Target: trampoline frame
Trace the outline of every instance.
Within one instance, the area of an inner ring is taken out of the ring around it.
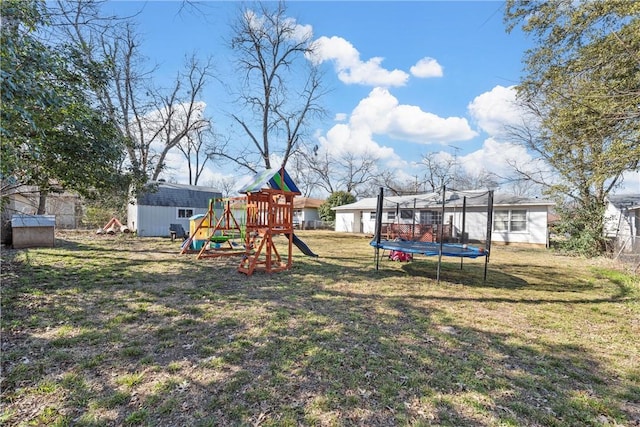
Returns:
[[[460,258],[462,267],[462,259],[467,258],[474,259],[480,257],[485,257],[483,281],[486,281],[490,253],[493,210],[493,203],[494,191],[489,189],[487,200],[487,221],[486,240],[484,248],[461,243],[455,244],[443,242],[443,227],[440,227],[438,242],[426,242],[406,240],[390,240],[382,239],[382,214],[384,202],[384,191],[381,186],[377,201],[375,236],[369,244],[375,248],[376,271],[379,269],[380,249],[387,250],[393,250],[429,256],[438,256],[437,273],[437,280],[439,284],[442,256],[456,257]],[[442,186],[442,218],[445,219],[446,205],[446,187]],[[466,195],[463,201],[462,224],[462,234],[464,237],[465,231],[466,209]]]

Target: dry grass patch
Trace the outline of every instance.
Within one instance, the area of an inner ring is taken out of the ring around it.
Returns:
[[[71,233],[58,236],[56,249],[2,250],[2,423],[6,425],[396,425],[514,426],[519,425],[632,425],[640,423],[640,344],[640,291],[637,278],[620,271],[605,260],[588,260],[556,255],[547,251],[496,246],[492,254],[487,283],[482,281],[484,261],[466,259],[462,270],[458,259],[444,258],[440,283],[436,283],[436,258],[422,258],[406,265],[385,260],[376,272],[369,240],[364,236],[309,231],[298,234],[319,257],[311,259],[295,251],[293,270],[271,275],[257,273],[251,277],[236,272],[238,258],[196,260],[194,255],[178,255],[180,243],[157,239]]]

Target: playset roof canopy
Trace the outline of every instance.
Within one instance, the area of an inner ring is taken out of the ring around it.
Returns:
[[[258,192],[263,189],[268,188],[276,190],[281,190],[298,194],[302,194],[301,193],[296,185],[284,168],[280,169],[268,169],[261,172],[256,175],[251,182],[239,190],[240,193],[249,193]]]

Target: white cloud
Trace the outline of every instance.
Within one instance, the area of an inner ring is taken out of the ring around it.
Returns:
[[[313,28],[311,25],[307,25],[297,24],[295,19],[289,17],[288,22],[294,30],[291,35],[294,40],[299,42],[306,41],[311,41],[313,37]]]
[[[443,70],[442,66],[438,63],[436,59],[427,57],[421,59],[413,66],[410,69],[411,74],[418,78],[443,77]]]
[[[371,131],[366,127],[353,127],[348,124],[337,124],[328,131],[326,135],[319,138],[323,148],[331,154],[338,156],[347,153],[359,155],[369,155],[383,159],[395,159],[399,160],[399,158],[392,148],[380,145],[373,140]]]
[[[318,64],[328,61],[332,61],[338,74],[338,78],[345,84],[355,84],[390,87],[391,86],[404,86],[409,78],[409,74],[401,70],[395,69],[390,71],[380,66],[384,58],[378,57],[374,57],[365,62],[360,59],[360,54],[351,43],[344,39],[336,36],[330,37],[322,36],[314,42],[315,47],[315,51],[309,58],[314,64]]]
[[[623,174],[623,178],[622,183],[619,187],[614,190],[614,194],[640,194],[640,171],[628,171]]]
[[[468,122],[465,118],[453,117],[443,118],[431,113],[423,111],[418,106],[400,105],[390,113],[390,121],[388,129],[388,133],[393,137],[397,139],[403,139],[424,144],[435,143],[445,143],[453,141],[461,141],[471,139],[477,135],[469,126]]]
[[[484,141],[482,148],[459,158],[461,164],[465,171],[472,175],[479,175],[485,172],[489,172],[501,177],[507,177],[515,175],[512,164],[517,164],[520,168],[533,171],[536,163],[524,147],[520,145],[507,142],[500,142],[493,138],[489,138]]]
[[[348,115],[345,113],[337,113],[334,118],[334,121],[341,122],[345,121],[347,119]]]
[[[352,126],[366,126],[374,133],[386,135],[395,139],[425,144],[438,143],[444,144],[455,141],[462,141],[471,139],[477,135],[470,127],[466,119],[457,117],[442,118],[432,113],[426,112],[416,106],[399,104],[398,100],[387,90],[382,88],[374,88],[367,98],[363,99],[353,111],[350,122]]]
[[[326,152],[335,157],[340,157],[346,154],[352,154],[358,157],[367,158],[376,158],[385,163],[387,167],[394,168],[401,168],[406,166],[406,162],[400,158],[393,148],[381,145],[374,139],[370,128],[366,126],[354,126],[350,123],[346,124],[342,123],[334,126],[323,136],[318,137],[320,144],[321,150]]]
[[[359,155],[368,154],[383,159],[388,167],[407,167],[407,162],[399,157],[392,147],[384,146],[374,139],[374,134],[402,141],[424,144],[437,143],[445,144],[449,142],[467,140],[477,135],[469,126],[465,119],[455,117],[445,118],[423,111],[418,106],[402,105],[388,90],[381,88],[374,88],[367,97],[360,101],[351,114],[348,122],[336,124],[323,135],[318,138],[322,147],[333,155],[339,155],[346,152]]]
[[[516,106],[516,92],[513,86],[509,87],[497,86],[490,91],[477,96],[468,106],[469,113],[476,121],[479,127],[491,136],[504,136],[506,131],[505,126],[516,126],[522,124],[524,112]]]

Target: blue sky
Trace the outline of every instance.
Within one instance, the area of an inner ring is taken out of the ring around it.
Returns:
[[[384,159],[380,167],[393,169],[406,180],[423,172],[417,164],[425,153],[433,152],[445,159],[455,154],[469,173],[476,175],[488,170],[507,177],[511,172],[508,163],[515,161],[522,165],[533,165],[529,154],[506,137],[502,131],[504,124],[516,123],[521,117],[511,104],[514,96],[513,88],[522,74],[522,56],[531,43],[518,29],[507,35],[503,21],[503,2],[491,1],[393,1],[292,1],[287,3],[288,14],[300,25],[311,31],[320,48],[316,60],[325,71],[324,82],[332,91],[322,100],[329,113],[327,119],[314,123],[313,136],[320,147],[333,153],[373,153]],[[194,52],[201,57],[213,56],[217,78],[230,82],[234,79],[230,53],[224,40],[231,36],[230,23],[237,15],[240,3],[211,1],[201,3],[199,13],[185,8],[179,13],[181,3],[177,1],[113,1],[109,4],[121,15],[141,11],[135,18],[143,41],[142,50],[150,61],[158,64],[158,77],[170,80],[180,68],[186,55]],[[219,133],[225,133],[226,115],[232,105],[220,84],[212,82],[205,93],[206,114],[212,117]],[[171,169],[165,178],[181,183],[188,182],[179,155],[169,156]],[[233,166],[209,168],[201,180],[201,185],[238,173]],[[640,192],[640,177],[634,173],[628,177],[626,188]]]

